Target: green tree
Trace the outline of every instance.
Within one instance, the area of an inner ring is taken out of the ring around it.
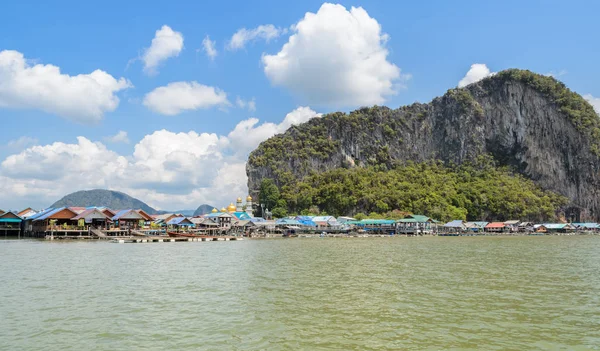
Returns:
[[[264,178],[261,182],[259,196],[259,203],[263,205],[265,209],[274,209],[280,200],[280,193],[279,189],[273,180],[269,178]]]

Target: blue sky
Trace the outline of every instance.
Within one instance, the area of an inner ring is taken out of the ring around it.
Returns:
[[[159,208],[193,208],[204,202],[221,206],[245,194],[244,162],[248,152],[264,138],[318,114],[339,110],[349,111],[364,104],[376,103],[396,107],[417,101],[426,102],[458,84],[474,63],[485,64],[492,72],[514,67],[529,69],[542,74],[552,74],[599,105],[600,51],[597,43],[599,3],[595,1],[459,1],[424,1],[417,3],[390,1],[343,1],[339,7],[320,12],[323,2],[239,1],[197,2],[104,1],[96,4],[81,1],[29,2],[4,3],[0,23],[0,51],[20,52],[29,68],[39,65],[53,65],[70,78],[100,70],[114,80],[115,88],[96,98],[94,89],[82,95],[79,84],[63,91],[60,78],[50,91],[30,93],[27,83],[31,75],[11,76],[15,84],[0,84],[0,113],[4,118],[4,142],[0,149],[0,178],[3,182],[0,208],[45,207],[68,191],[104,187],[125,191]],[[161,113],[179,92],[164,96],[151,107],[143,102],[151,91],[178,81],[188,88],[194,83],[207,88],[182,102],[186,107],[169,114]],[[143,60],[155,37],[164,25],[184,44],[166,53],[158,51],[159,64],[148,70]],[[281,68],[282,61],[275,57],[295,33],[307,40],[286,52],[298,66],[294,68]],[[260,26],[271,25],[254,37],[248,33],[239,48],[231,49],[232,35],[245,27],[250,32]],[[371,67],[354,55],[372,49],[377,68]],[[337,52],[346,60],[333,66],[320,66],[321,59],[335,57]],[[202,47],[207,35],[218,53],[212,59]],[[65,177],[55,171],[69,166],[73,174]],[[4,72],[0,61],[0,76],[14,73],[5,62]],[[47,94],[45,103],[38,103],[38,94]],[[83,137],[94,145],[83,145],[76,137]],[[306,20],[306,12],[317,14],[316,19]],[[362,7],[365,13],[352,12],[352,7]],[[88,116],[93,108],[101,109],[92,117]],[[255,109],[249,108],[248,102],[254,100]],[[108,139],[121,131],[121,138]],[[380,25],[379,34],[371,25]],[[236,104],[238,96],[246,104]],[[94,171],[105,164],[104,171]]]

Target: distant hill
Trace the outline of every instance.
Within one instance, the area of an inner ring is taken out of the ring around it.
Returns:
[[[96,189],[97,190],[81,191],[75,192],[67,195],[50,206],[53,207],[76,207],[105,206],[115,210],[122,209],[141,209],[150,214],[156,214],[157,211],[143,202],[126,194],[120,192],[108,190]]]
[[[174,213],[181,214],[184,216],[188,217],[192,217],[193,216],[195,211],[193,210],[177,210],[173,211],[165,210],[160,210],[155,213],[157,214],[161,214]]]
[[[214,206],[203,204],[204,205],[200,205],[193,214],[193,216],[195,216],[207,214],[211,212],[214,207]]]

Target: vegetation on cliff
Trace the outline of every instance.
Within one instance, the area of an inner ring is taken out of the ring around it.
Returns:
[[[452,219],[481,220],[506,220],[515,218],[524,220],[543,221],[555,219],[557,210],[568,202],[565,197],[541,189],[532,182],[504,167],[498,167],[490,156],[481,156],[474,162],[468,162],[461,165],[444,166],[441,162],[432,162],[416,164],[411,162],[396,166],[388,171],[378,170],[374,167],[346,169],[340,168],[312,175],[277,188],[271,179],[264,179],[261,185],[260,200],[270,205],[275,215],[325,213],[337,216],[342,215],[357,215],[362,218],[362,213],[368,213],[371,217],[381,215],[392,217],[400,217],[406,213],[424,214],[444,221]]]
[[[393,109],[381,106],[365,107],[349,113],[331,113],[297,126],[264,142],[250,154],[247,165],[248,185],[251,195],[258,195],[261,180],[268,177],[279,191],[278,200],[271,204],[278,214],[305,212],[311,210],[324,211],[332,214],[383,213],[394,210],[427,213],[438,217],[500,219],[507,217],[540,220],[554,216],[554,210],[565,201],[541,190],[546,189],[565,196],[570,200],[562,209],[574,219],[600,220],[600,200],[595,196],[600,182],[600,119],[590,104],[556,79],[524,70],[510,69],[463,88],[454,88],[427,104],[418,103]],[[473,179],[468,181],[459,175],[463,167],[472,167],[480,155],[492,155],[497,165],[511,168],[490,169],[487,174],[472,175]],[[505,193],[486,176],[492,174],[515,188]],[[413,172],[426,174],[436,185],[422,184],[419,177],[413,177]],[[527,196],[519,196],[518,187],[528,190]],[[446,181],[456,183],[456,188],[446,189]],[[397,187],[405,183],[415,187],[411,190]],[[334,197],[335,189],[341,189],[339,199]],[[536,188],[529,178],[542,188]]]
[[[580,95],[572,91],[563,83],[550,76],[537,74],[528,70],[512,69],[502,71],[492,77],[487,79],[481,83],[484,88],[494,84],[510,81],[515,81],[520,82],[539,92],[558,106],[559,110],[567,116],[579,132],[585,135],[589,138],[591,151],[597,156],[600,156],[600,119],[593,107]]]

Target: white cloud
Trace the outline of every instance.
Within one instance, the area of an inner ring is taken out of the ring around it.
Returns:
[[[118,133],[112,136],[106,137],[105,140],[110,143],[123,143],[128,144],[130,141],[128,137],[128,133],[125,131],[120,130]]]
[[[212,60],[218,55],[218,53],[215,47],[216,42],[215,41],[211,41],[208,35],[203,39],[202,45],[203,43],[203,49],[208,57]]]
[[[102,70],[96,70],[91,73],[72,76],[61,73],[59,67],[49,64],[32,64],[26,60],[23,54],[17,51],[7,50],[0,52],[0,108],[35,109],[61,116],[80,123],[92,123],[99,122],[103,117],[104,113],[114,111],[119,103],[119,98],[114,94],[132,86],[130,82],[123,78],[117,79]]]
[[[458,85],[459,89],[468,85],[479,81],[483,79],[492,75],[496,74],[496,72],[491,72],[487,65],[483,64],[473,64],[469,70],[463,78],[459,81]]]
[[[267,122],[258,125],[259,120],[256,118],[252,118],[239,122],[233,130],[228,135],[228,139],[232,149],[241,154],[246,156],[263,141],[279,133],[282,133],[293,125],[297,125],[305,122],[314,117],[321,117],[322,114],[317,113],[308,107],[300,107],[287,114],[283,121],[278,124]]]
[[[167,85],[157,88],[145,95],[143,102],[144,105],[155,112],[165,115],[176,115],[187,110],[193,110],[210,108],[216,106],[229,106],[230,104],[227,98],[227,94],[218,88],[203,85],[194,81],[192,82],[174,82]]]
[[[306,13],[305,17],[292,27],[294,33],[276,55],[263,55],[264,72],[274,85],[286,87],[310,104],[340,107],[348,107],[383,103],[387,96],[396,94],[400,81],[408,76],[401,76],[399,68],[387,60],[388,52],[386,46],[389,36],[381,31],[381,25],[362,8],[352,7],[349,12],[341,5],[324,3],[317,13]]]
[[[0,165],[0,202],[10,207],[45,207],[68,193],[83,189],[106,188],[125,192],[159,209],[194,208],[203,203],[222,206],[247,193],[247,180],[245,172],[245,165],[248,153],[264,140],[292,126],[321,115],[307,107],[300,107],[286,115],[282,123],[259,123],[258,119],[253,118],[240,122],[227,136],[208,133],[187,132],[177,133],[165,130],[160,130],[146,136],[136,145],[131,155],[120,155],[99,142],[94,142],[84,137],[78,137],[76,143],[56,142],[48,145],[31,147],[7,157]]]
[[[256,111],[256,104],[254,96],[251,100],[247,101],[243,99],[238,96],[237,98],[236,96],[236,105],[240,108],[244,109],[246,108],[249,110],[248,111],[252,112]]]
[[[556,78],[560,77],[567,74],[568,72],[565,70],[561,70],[557,72],[553,71],[547,73],[544,75]]]
[[[271,24],[261,25],[253,29],[247,30],[249,29],[243,28],[239,29],[232,37],[229,42],[227,46],[228,49],[233,51],[243,49],[247,43],[251,41],[255,41],[259,39],[265,40],[267,42],[280,36],[281,35],[286,33],[288,31],[286,29],[278,28]]]
[[[155,32],[155,36],[152,40],[151,46],[145,49],[144,53],[141,58],[144,63],[144,71],[148,74],[155,74],[158,66],[167,59],[173,57],[177,57],[183,48],[184,40],[182,33],[174,31],[167,25],[163,25],[160,29]]]
[[[34,145],[38,143],[38,139],[26,136],[23,136],[19,138],[14,140],[10,140],[7,144],[6,147],[12,150],[17,150],[19,151],[30,146]]]
[[[600,115],[600,98],[592,96],[591,94],[587,94],[583,96],[594,108],[596,112]]]

